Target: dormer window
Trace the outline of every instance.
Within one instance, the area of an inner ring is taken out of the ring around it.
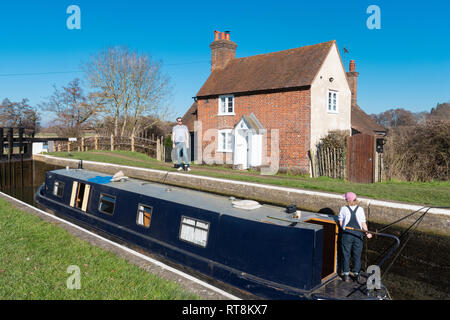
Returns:
[[[234,115],[234,96],[232,95],[222,95],[224,96],[219,96],[219,110],[218,115]]]

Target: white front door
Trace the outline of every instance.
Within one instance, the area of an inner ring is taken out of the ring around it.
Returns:
[[[248,131],[250,130],[242,129],[237,129],[236,132],[235,137],[234,160],[234,165],[242,165],[242,169],[247,169],[248,167],[248,155],[249,147],[248,138],[249,140]]]

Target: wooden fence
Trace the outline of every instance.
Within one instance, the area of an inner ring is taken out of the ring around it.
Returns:
[[[377,154],[375,150],[375,137],[370,135],[362,134],[358,134],[347,137],[345,150],[340,148],[330,148],[319,145],[316,151],[311,152],[310,156],[312,172],[312,177],[327,176],[331,178],[347,179],[348,181],[360,183],[373,183],[375,180],[375,170],[381,171],[381,161],[377,161]]]
[[[319,146],[315,152],[313,150],[310,154],[310,157],[312,169],[312,177],[327,176],[333,178],[346,179],[346,161],[345,150],[341,149]]]
[[[165,161],[166,155],[166,151],[163,144],[164,140],[164,136],[156,137],[152,136],[152,139],[145,138],[134,136],[128,137],[102,136],[96,135],[96,136],[76,138],[76,141],[61,141],[55,142],[55,151],[61,152],[62,151],[67,152],[80,151],[82,152],[90,150],[112,150],[110,151],[118,150],[133,151],[144,153],[153,158],[155,158],[160,161]]]

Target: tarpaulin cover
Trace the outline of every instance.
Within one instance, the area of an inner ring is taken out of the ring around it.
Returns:
[[[89,182],[101,184],[105,184],[111,182],[111,178],[112,180],[113,176],[96,176],[96,177],[88,179]]]

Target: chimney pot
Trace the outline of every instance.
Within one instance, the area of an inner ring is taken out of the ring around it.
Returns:
[[[223,32],[215,31],[215,40],[210,44],[211,52],[211,72],[218,69],[223,69],[227,63],[235,58],[235,52],[237,47],[236,43],[232,42],[230,39],[230,32],[228,31]],[[216,41],[218,40],[228,40],[226,41]]]
[[[350,62],[349,71],[351,72],[355,72],[355,60],[351,60]]]
[[[347,77],[351,92],[351,104],[352,106],[357,105],[357,79],[359,75],[360,74],[354,70],[356,70],[355,65],[355,60],[350,60],[349,72],[347,72]]]
[[[219,40],[220,34],[220,32],[216,30],[214,32],[214,41],[215,41]]]

